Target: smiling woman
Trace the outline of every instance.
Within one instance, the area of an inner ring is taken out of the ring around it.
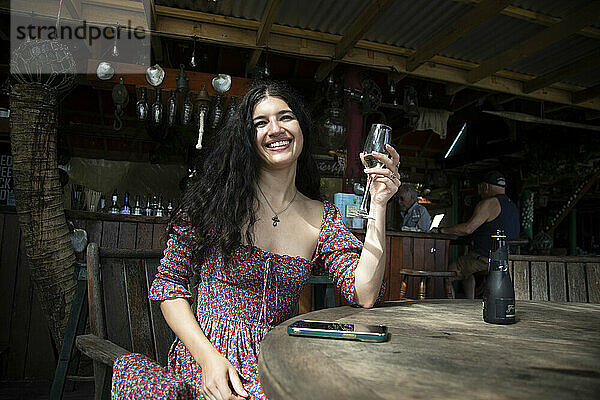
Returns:
[[[314,270],[327,271],[349,303],[371,308],[383,291],[382,285],[385,259],[385,212],[387,202],[397,189],[397,184],[390,178],[400,157],[392,147],[387,148],[393,158],[380,154],[374,154],[390,171],[373,167],[367,172],[373,176],[372,203],[373,219],[368,223],[364,247],[345,227],[338,211],[331,203],[319,201],[319,178],[310,150],[311,124],[302,102],[285,84],[274,82],[259,82],[250,89],[206,153],[206,160],[199,179],[188,191],[170,221],[167,248],[149,294],[150,299],[160,301],[165,319],[178,338],[171,348],[168,365],[165,369],[141,355],[126,355],[115,362],[112,393],[115,398],[146,398],[160,394],[176,398],[240,399],[244,398],[261,399],[265,396],[258,378],[257,358],[262,337],[275,326],[293,315],[300,295]],[[189,279],[195,272],[199,277],[196,316],[188,305],[193,299],[188,287]]]

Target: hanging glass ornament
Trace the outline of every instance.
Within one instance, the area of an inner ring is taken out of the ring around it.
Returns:
[[[181,122],[183,126],[187,126],[191,123],[193,111],[193,103],[191,97],[191,93],[189,90],[186,95],[185,99],[181,116]]]
[[[216,92],[220,93],[224,93],[226,92],[231,88],[232,82],[231,76],[226,74],[218,74],[217,76],[212,79],[212,86]]]
[[[110,63],[106,62],[100,62],[98,65],[96,73],[98,78],[101,80],[109,80],[113,77],[115,73],[114,69]]]
[[[148,82],[149,83],[153,86],[158,86],[163,82],[165,75],[164,71],[158,64],[154,64],[156,65],[147,68],[146,73],[146,78]]]
[[[176,114],[176,92],[174,89],[172,92],[171,90],[171,95],[168,101],[167,110],[167,116],[168,126],[171,127],[175,124]]]
[[[120,26],[118,22],[116,25],[115,33],[115,37],[112,51],[112,55],[113,57],[117,57],[119,56],[119,52],[117,44],[117,40],[118,40]]]
[[[149,107],[147,101],[147,91],[146,87],[141,87],[140,90],[140,97],[136,104],[136,111],[137,119],[140,121],[146,121],[148,117]]]
[[[161,88],[156,88],[156,96],[154,104],[152,105],[151,122],[155,125],[160,126],[163,120],[164,108],[162,103]]]
[[[223,95],[217,94],[214,99],[214,103],[211,110],[211,123],[210,127],[212,131],[216,131],[220,123],[223,111]]]
[[[189,63],[192,68],[194,68],[197,66],[196,57],[196,41],[197,37],[198,36],[194,35],[193,40],[193,49],[191,57],[190,63]]]
[[[210,97],[203,83],[197,100],[198,104],[197,124],[198,138],[197,143],[195,147],[199,150],[202,148],[202,142],[205,126],[206,117],[208,113],[210,102]]]
[[[184,71],[184,64],[180,64],[180,72],[178,76],[176,77],[177,87],[177,91],[181,93],[187,93],[189,89],[188,82],[189,82],[189,78],[187,76]]]
[[[115,121],[113,123],[113,128],[118,131],[122,128],[122,124],[121,117],[127,104],[129,100],[129,95],[127,90],[125,86],[123,77],[120,76],[119,83],[114,86],[112,92],[112,98],[115,105],[115,109],[114,113],[115,117]]]

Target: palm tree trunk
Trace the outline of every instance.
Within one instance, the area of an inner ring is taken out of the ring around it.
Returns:
[[[57,165],[57,112],[58,94],[56,90],[36,84],[18,84],[12,87],[11,98],[11,144],[13,159],[13,174],[16,209],[23,234],[31,277],[43,310],[47,316],[50,330],[59,349],[66,326],[76,283],[73,279],[73,264],[75,260],[65,216]]]

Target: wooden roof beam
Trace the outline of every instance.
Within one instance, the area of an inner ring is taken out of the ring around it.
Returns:
[[[572,103],[578,104],[596,97],[600,96],[600,84],[597,84],[589,88],[576,92],[571,95]]]
[[[257,32],[256,41],[256,45],[259,47],[264,46],[268,41],[272,26],[281,6],[282,0],[269,0],[265,6],[259,27]],[[253,51],[249,61],[246,67],[246,72],[253,72],[255,69],[263,49],[258,48]]]
[[[369,4],[354,21],[342,38],[337,44],[334,50],[333,56],[333,60],[341,60],[348,52],[380,18],[393,4],[396,0],[372,0]],[[325,62],[320,65],[315,75],[315,79],[320,82],[325,79],[336,66],[336,62]]]
[[[196,34],[201,41],[219,45],[254,49],[259,22],[171,8],[157,5],[158,23],[157,30],[162,34],[175,36]],[[282,26],[274,24],[269,40],[269,49],[275,53],[290,54],[304,58],[323,61],[329,59],[340,36]],[[522,82],[527,76],[508,71],[502,71],[492,78],[487,78],[470,86],[476,89],[486,91],[509,94],[534,99],[566,104],[571,104],[571,92],[582,89],[574,85],[558,84],[541,91],[526,95],[522,91]],[[361,40],[349,54],[344,58],[343,62],[388,72],[393,67],[400,73],[408,73],[405,69],[407,57],[413,53],[410,49]],[[475,68],[476,64],[444,57],[435,56],[432,63],[427,63],[409,75],[432,80],[465,85],[465,68]],[[600,99],[593,99],[579,105],[584,108],[600,110]]]
[[[412,72],[424,63],[466,35],[491,18],[496,15],[510,4],[512,0],[484,0],[452,24],[432,38],[413,54],[409,59],[406,66],[407,71]]]
[[[487,77],[504,68],[512,65],[536,52],[573,34],[585,27],[595,22],[600,14],[600,1],[594,1],[571,14],[560,22],[550,27],[502,53],[497,55],[486,61],[478,67],[467,73],[466,79],[468,83],[473,84]]]
[[[534,91],[550,85],[553,83],[560,81],[570,76],[576,75],[594,68],[600,65],[600,51],[598,51],[589,56],[583,57],[569,64],[531,80],[523,83],[523,89],[524,93],[530,93]]]
[[[144,12],[146,19],[147,25],[149,30],[154,30],[157,24],[157,19],[155,1],[153,0],[142,0]],[[159,37],[152,35],[151,38],[151,45],[155,60],[159,62],[163,59],[162,49],[162,45]]]
[[[560,18],[533,11],[515,6],[510,5],[501,11],[501,14],[507,16],[517,19],[520,19],[532,23],[544,26],[551,26],[563,20]],[[600,39],[600,29],[590,26],[588,26],[577,32],[580,35],[596,39]],[[475,5],[484,0],[453,0],[456,2]]]

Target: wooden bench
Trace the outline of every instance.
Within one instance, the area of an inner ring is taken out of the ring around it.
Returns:
[[[563,257],[530,255],[511,255],[509,259],[509,266],[515,289],[515,296],[517,300],[542,300],[562,302],[579,302],[600,303],[600,257],[589,257],[567,256]]]
[[[89,243],[87,251],[87,271],[90,329],[92,334],[77,336],[76,347],[94,361],[95,391],[95,399],[109,399],[113,363],[119,356],[134,352],[143,354],[165,366],[169,348],[174,339],[174,335],[163,318],[158,302],[148,300],[148,290],[156,273],[159,262],[163,255],[162,250],[141,250],[135,249],[101,248],[95,243]]]

